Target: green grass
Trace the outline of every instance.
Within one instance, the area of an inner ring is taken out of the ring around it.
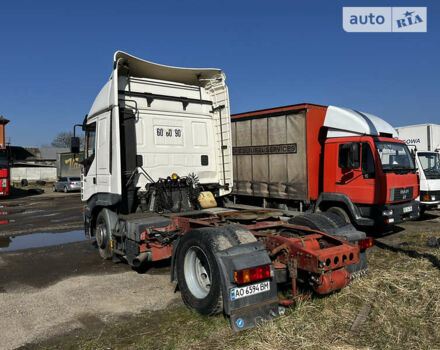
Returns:
[[[207,318],[185,308],[179,303],[167,310],[127,317],[116,322],[107,322],[103,329],[85,330],[55,338],[36,347],[51,349],[184,349],[281,349],[440,349],[440,271],[429,260],[412,258],[403,252],[394,252],[375,247],[369,250],[369,271],[366,276],[353,282],[350,286],[329,296],[303,301],[287,311],[285,316],[254,329],[240,333],[235,333],[230,329],[228,320],[221,316]],[[426,248],[426,239],[431,236],[440,237],[440,231],[404,235],[405,243],[401,248],[430,254],[440,257],[440,249]],[[357,331],[349,331],[363,304],[371,304],[371,310],[366,320]]]

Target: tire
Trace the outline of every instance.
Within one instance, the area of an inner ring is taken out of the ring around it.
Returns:
[[[68,193],[68,190],[66,186],[64,186],[64,190],[63,188],[64,193]]]
[[[289,223],[296,225],[305,226],[311,229],[323,232],[329,234],[331,234],[336,227],[334,223],[329,219],[320,214],[316,213],[314,214],[309,214],[299,215],[289,219]]]
[[[96,237],[96,241],[100,255],[103,259],[108,260],[112,258],[113,252],[111,246],[111,231],[110,224],[107,219],[107,217],[102,210],[98,215],[96,221],[95,233]]]
[[[189,308],[193,308],[200,314],[209,316],[220,313],[223,309],[223,303],[222,299],[220,270],[214,255],[216,248],[212,240],[209,239],[209,233],[207,234],[202,230],[195,230],[186,234],[181,240],[177,254],[176,266],[177,268],[177,279],[183,301]]]
[[[339,207],[330,207],[324,212],[331,213],[338,215],[343,219],[345,223],[351,223],[351,220],[349,215],[343,208]]]
[[[333,227],[338,228],[348,225],[346,224],[348,224],[344,217],[334,212],[330,212],[326,211],[326,212],[319,213],[329,219],[335,226]]]

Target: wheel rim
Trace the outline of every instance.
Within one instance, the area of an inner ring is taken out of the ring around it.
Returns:
[[[184,270],[185,280],[188,288],[193,295],[197,298],[202,299],[206,297],[209,293],[211,288],[211,275],[208,260],[204,252],[198,247],[193,246],[186,253],[184,260]]]
[[[105,224],[102,223],[97,226],[96,233],[96,241],[97,243],[100,248],[105,248],[106,243],[105,245],[107,234],[107,230]]]

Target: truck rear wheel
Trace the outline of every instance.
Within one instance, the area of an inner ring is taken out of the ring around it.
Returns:
[[[112,259],[113,253],[111,246],[111,231],[110,224],[108,221],[108,216],[104,215],[104,211],[101,211],[97,216],[95,232],[96,240],[100,256],[104,259]]]
[[[305,214],[303,215],[299,215],[289,219],[289,223],[296,225],[305,226],[314,230],[317,230],[325,233],[330,234],[335,230],[335,226],[331,220],[327,218],[320,214]]]
[[[215,315],[223,310],[223,305],[221,291],[221,286],[220,271],[214,255],[216,248],[211,240],[209,240],[209,234],[205,234],[201,231],[195,230],[185,235],[179,245],[179,249],[176,262],[177,270],[177,282],[178,282],[183,301],[187,306],[194,309],[202,315]]]
[[[221,284],[220,271],[214,253],[216,248],[211,240],[209,240],[209,235],[204,234],[202,231],[195,230],[185,235],[179,245],[179,249],[176,262],[177,270],[177,279],[183,301],[189,307],[204,315],[213,315],[222,311],[223,307],[221,291]]]

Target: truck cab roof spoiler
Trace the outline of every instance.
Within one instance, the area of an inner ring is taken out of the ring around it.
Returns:
[[[87,116],[87,121],[98,115],[109,110],[118,105],[118,70],[124,67],[128,68],[128,75],[133,77],[144,78],[168,81],[190,85],[203,87],[217,85],[212,83],[214,82],[224,86],[226,78],[225,75],[221,69],[216,69],[210,68],[206,69],[202,68],[183,68],[163,65],[147,61],[136,57],[121,51],[117,51],[114,55],[113,64],[113,71],[109,79],[97,96]]]
[[[397,132],[391,125],[382,119],[374,115],[346,108],[333,106],[328,106],[324,122],[324,126],[330,128],[326,136],[330,138],[335,137],[340,137],[358,135],[369,135],[373,136],[390,135],[395,138],[397,138]]]
[[[202,68],[183,68],[163,65],[147,61],[136,57],[121,51],[117,51],[114,55],[114,69],[116,69],[118,64],[128,66],[129,70],[129,75],[142,78],[146,78],[170,81],[191,85],[200,86],[204,86],[207,80],[225,80],[225,76],[221,69],[216,69],[210,68],[206,69]]]

